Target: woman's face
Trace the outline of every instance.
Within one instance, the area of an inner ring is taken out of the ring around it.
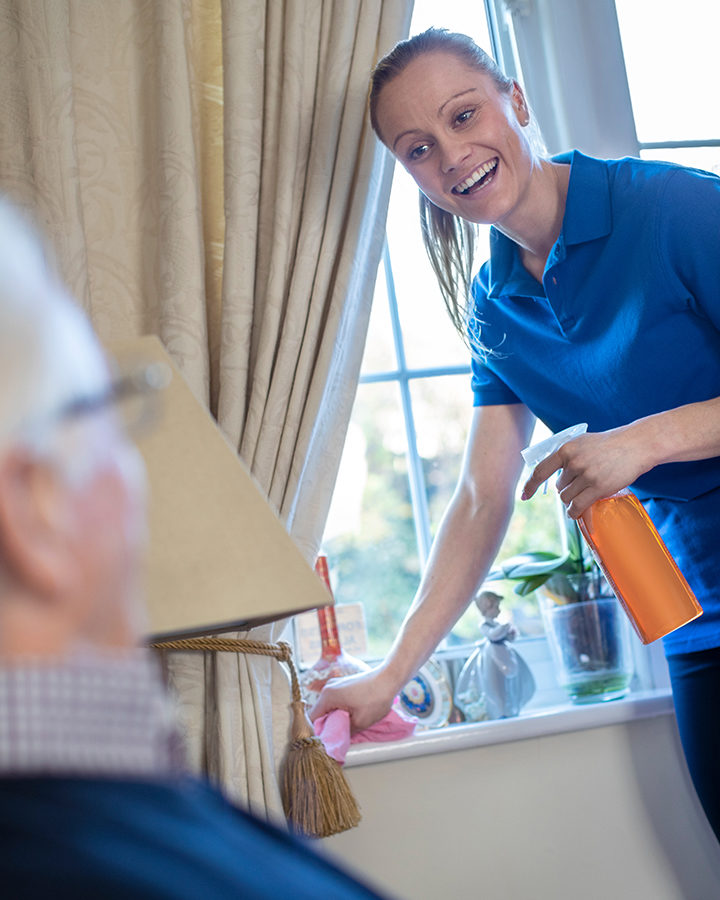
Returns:
[[[500,92],[490,76],[472,67],[451,52],[431,52],[418,57],[382,89],[377,103],[377,120],[383,141],[408,171],[424,194],[438,207],[474,223],[502,224],[516,209],[527,191],[533,167],[533,155],[521,126],[527,123],[527,109],[519,87],[509,93]]]

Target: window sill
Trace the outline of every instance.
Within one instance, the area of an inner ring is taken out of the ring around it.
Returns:
[[[420,731],[404,741],[354,745],[347,754],[346,767],[359,766],[472,748],[481,746],[623,723],[639,719],[673,713],[672,694],[667,688],[634,692],[624,699],[584,705],[567,704],[527,712],[515,718],[447,726],[433,730]]]

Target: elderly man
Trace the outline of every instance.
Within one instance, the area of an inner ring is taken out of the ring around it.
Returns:
[[[182,752],[169,703],[149,652],[137,647],[142,628],[138,575],[145,533],[143,469],[138,454],[125,435],[113,404],[116,396],[103,355],[82,313],[51,278],[36,240],[15,212],[0,200],[0,886],[7,898],[270,898],[360,898],[377,896],[286,834],[227,804],[213,789],[183,772]]]

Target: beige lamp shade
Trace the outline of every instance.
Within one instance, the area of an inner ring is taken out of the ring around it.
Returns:
[[[333,602],[322,583],[309,566],[209,414],[196,399],[157,337],[150,336],[110,345],[107,352],[122,368],[137,363],[164,363],[173,376],[161,394],[157,421],[136,441],[146,463],[149,483],[149,549],[146,568],[146,592],[150,639],[197,635],[250,627]]]

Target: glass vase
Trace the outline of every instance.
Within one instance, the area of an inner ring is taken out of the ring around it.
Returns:
[[[601,574],[593,572],[575,575],[555,575],[538,592],[543,622],[558,681],[574,704],[582,704],[619,699],[629,692],[634,669],[632,653],[632,633],[626,616],[614,594]]]

